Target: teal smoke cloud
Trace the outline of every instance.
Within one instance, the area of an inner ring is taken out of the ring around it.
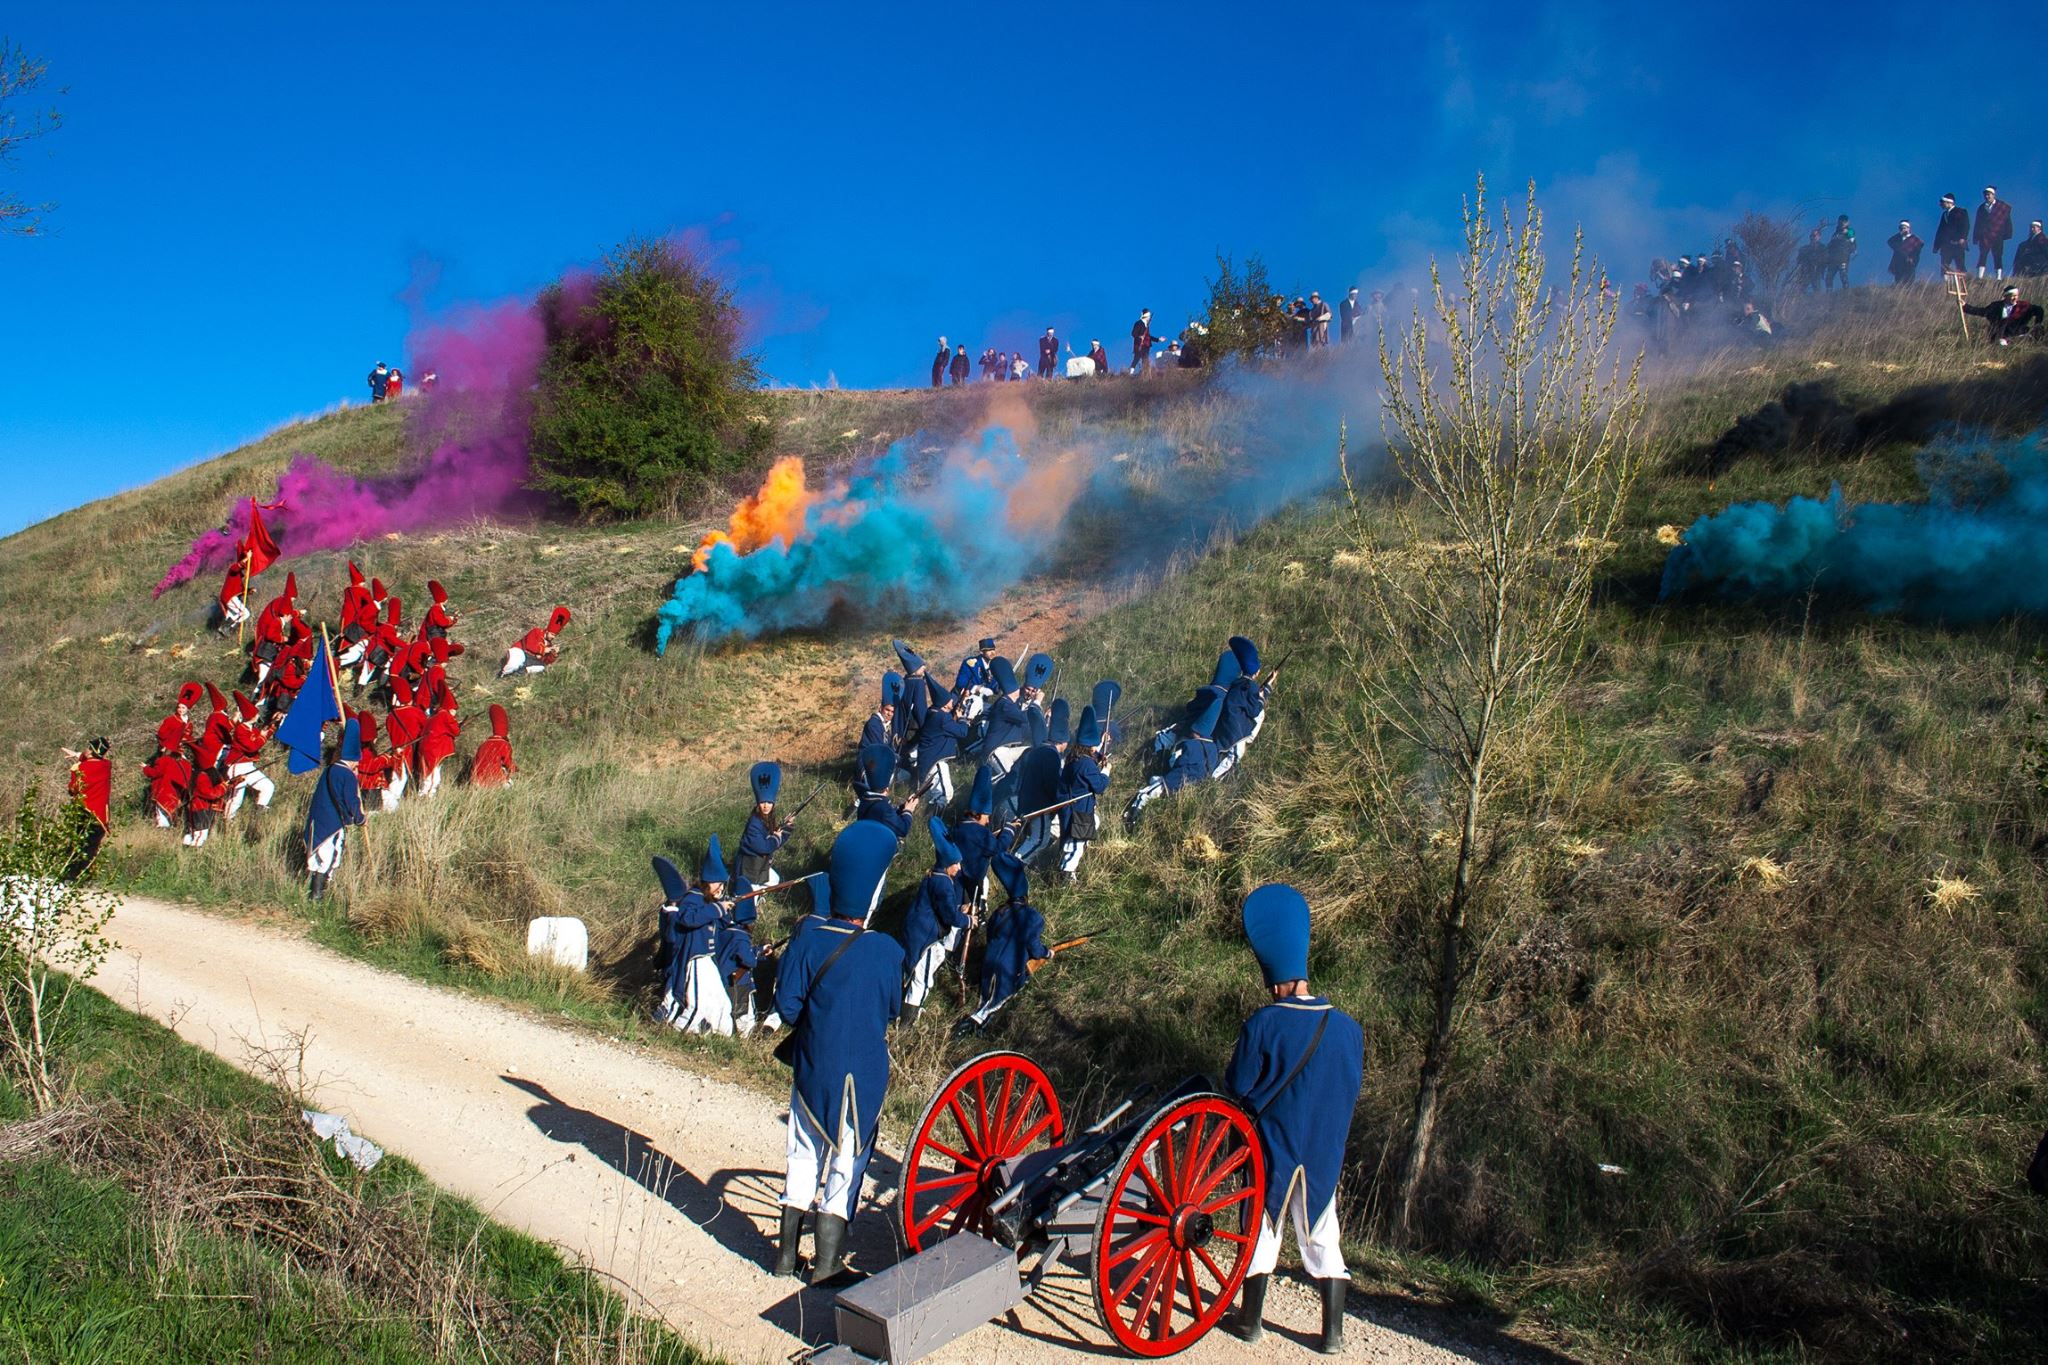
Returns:
[[[1661,594],[1666,599],[1694,589],[1712,589],[1731,597],[1800,596],[1813,590],[1859,602],[1874,612],[1966,622],[2019,614],[2048,614],[2048,446],[2038,431],[2017,439],[1958,438],[1922,452],[1917,466],[1928,497],[1916,503],[1848,503],[1837,485],[1826,498],[1796,497],[1785,503],[1741,503],[1695,521],[1666,562]]]

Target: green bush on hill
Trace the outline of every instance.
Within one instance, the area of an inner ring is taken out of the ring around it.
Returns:
[[[547,339],[531,433],[534,484],[588,516],[640,517],[670,509],[694,483],[746,465],[765,451],[771,434],[753,360],[739,345],[739,314],[728,288],[673,243],[641,240],[620,246],[588,289],[567,281],[547,289],[539,301]]]

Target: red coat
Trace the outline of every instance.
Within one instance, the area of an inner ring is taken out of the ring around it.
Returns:
[[[103,828],[109,825],[112,767],[110,759],[88,756],[80,758],[72,767],[69,779],[69,791]]]
[[[416,704],[404,703],[391,707],[383,727],[391,749],[391,758],[394,765],[411,765],[414,760],[413,747],[420,739],[425,727],[425,714]]]
[[[357,767],[358,788],[365,792],[386,790],[389,782],[389,771],[395,762],[389,756],[377,754],[367,738],[362,745],[362,754]]]
[[[237,726],[226,711],[216,710],[209,717],[195,746],[195,757],[198,768],[214,768],[217,764],[223,749],[235,740]]]
[[[189,720],[180,717],[175,712],[161,720],[156,732],[159,748],[166,750],[182,750],[193,743],[194,735]]]
[[[254,763],[259,761],[262,750],[270,738],[269,733],[247,722],[236,722],[231,727],[232,752],[230,758],[230,763]]]
[[[189,810],[196,812],[218,811],[224,808],[229,791],[229,784],[214,775],[211,770],[201,768],[194,773]]]
[[[2009,240],[2013,234],[2011,205],[2001,200],[1991,205],[1979,205],[1976,211],[1972,242],[1984,246],[1994,246]]]
[[[454,708],[445,706],[427,717],[423,736],[419,743],[416,770],[423,775],[429,773],[454,753],[460,730],[459,716]]]
[[[232,599],[242,596],[246,589],[245,562],[238,556],[230,565],[217,598],[224,611]]]
[[[519,643],[519,647],[527,656],[529,660],[546,664],[553,664],[558,656],[552,646],[552,642],[545,628],[537,627],[524,634]]]
[[[501,785],[508,781],[517,771],[508,739],[495,735],[481,742],[474,756],[470,773],[470,783],[475,786],[490,786]]]
[[[161,753],[142,768],[143,775],[149,783],[151,799],[167,813],[176,813],[184,804],[193,779],[193,766],[177,753]]]
[[[293,634],[304,629],[303,619],[285,596],[279,596],[266,605],[257,619],[255,631],[257,641],[284,646]]]
[[[376,622],[376,607],[368,586],[357,582],[343,591],[340,608],[340,625],[343,630],[358,625],[368,628]]]

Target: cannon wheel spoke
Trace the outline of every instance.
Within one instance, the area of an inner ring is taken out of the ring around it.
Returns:
[[[1064,1138],[1064,1121],[1054,1089],[1042,1069],[1018,1053],[997,1052],[975,1058],[957,1069],[938,1090],[920,1119],[902,1165],[899,1199],[903,1235],[914,1252],[943,1237],[962,1230],[987,1232],[992,1179],[1000,1164],[1034,1149],[1058,1144]]]

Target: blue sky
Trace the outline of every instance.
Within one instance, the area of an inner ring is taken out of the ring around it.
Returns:
[[[400,361],[411,320],[453,303],[524,294],[631,235],[708,230],[752,311],[764,370],[778,383],[877,386],[920,380],[939,332],[970,345],[1020,346],[1050,324],[1074,340],[1122,338],[1141,305],[1175,328],[1198,306],[1215,251],[1261,255],[1289,293],[1403,279],[1449,244],[1459,196],[1480,169],[1505,186],[1535,176],[1554,224],[1584,220],[1595,248],[1630,279],[1650,254],[1706,245],[1745,207],[1853,214],[1873,249],[1902,213],[1925,225],[1937,194],[1999,184],[2024,221],[2048,207],[2038,116],[2022,110],[2027,81],[1985,79],[1998,54],[1945,48],[1925,6],[1863,6],[1845,27],[1773,6],[1566,7],[1474,0],[1436,19],[1415,5],[595,6],[42,6],[0,21],[0,32],[49,60],[67,124],[0,173],[26,199],[57,201],[47,238],[0,240],[0,462],[11,484],[0,532],[145,480],[357,395],[374,360]]]

